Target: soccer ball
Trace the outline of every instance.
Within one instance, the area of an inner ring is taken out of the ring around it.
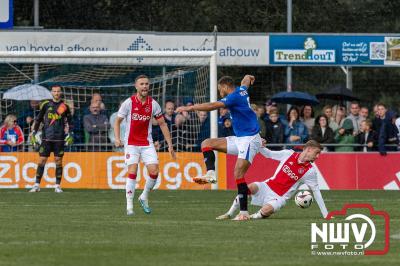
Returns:
[[[310,192],[308,191],[301,191],[297,193],[295,197],[295,204],[301,208],[309,208],[313,201],[313,198]]]

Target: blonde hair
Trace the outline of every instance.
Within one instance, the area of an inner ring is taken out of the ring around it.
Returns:
[[[17,117],[15,115],[11,114],[10,114],[8,115],[7,115],[4,121],[4,125],[7,127],[13,125],[15,120],[17,120]]]
[[[322,145],[318,142],[314,140],[310,140],[306,142],[304,146],[304,149],[308,147],[317,148],[320,150],[321,150],[323,149]]]

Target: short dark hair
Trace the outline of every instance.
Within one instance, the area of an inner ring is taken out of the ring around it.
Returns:
[[[229,87],[230,87],[230,88],[235,86],[234,83],[234,81],[232,77],[228,76],[225,76],[221,77],[218,81],[218,85],[225,85]]]
[[[167,99],[165,102],[165,107],[167,103],[171,103],[175,106],[176,105],[174,101],[170,99]]]
[[[147,75],[142,74],[142,75],[137,76],[135,79],[135,84],[137,81],[138,80],[144,78],[149,79]]]
[[[308,147],[317,148],[321,150],[322,152],[323,148],[322,145],[318,142],[314,140],[310,140],[306,142],[304,146],[304,149]]]
[[[50,90],[52,90],[54,88],[59,87],[61,90],[62,86],[58,84],[54,84],[50,86]]]
[[[386,109],[387,109],[386,105],[384,103],[380,102],[381,103],[377,103],[376,106],[382,106]]]

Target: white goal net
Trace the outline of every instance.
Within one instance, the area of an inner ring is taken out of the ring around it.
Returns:
[[[73,119],[74,143],[72,151],[113,151],[113,135],[112,126],[119,103],[132,95],[135,91],[133,84],[135,77],[141,74],[147,75],[151,82],[151,90],[150,94],[161,106],[164,110],[176,150],[193,152],[200,151],[200,144],[203,139],[212,136],[217,137],[217,117],[216,112],[209,114],[197,113],[177,115],[170,109],[182,105],[201,103],[216,100],[217,95],[216,84],[216,65],[214,52],[184,52],[126,51],[122,52],[0,52],[0,121],[4,121],[9,114],[16,114],[18,123],[27,138],[31,124],[31,118],[34,118],[38,110],[38,101],[27,99],[25,93],[16,96],[12,99],[4,99],[5,92],[16,86],[32,83],[35,75],[35,67],[38,80],[38,84],[46,87],[56,84],[61,85],[65,101],[74,111]],[[85,128],[84,119],[85,115],[90,114],[90,103],[99,96],[101,100],[101,113],[107,117],[110,124],[107,131],[99,132],[98,138],[90,138],[89,133]],[[167,151],[164,139],[158,127],[154,123],[153,130],[153,138],[159,151]],[[29,150],[29,146],[24,146],[24,151]]]

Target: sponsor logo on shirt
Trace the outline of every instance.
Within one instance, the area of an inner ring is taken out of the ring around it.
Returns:
[[[132,116],[132,120],[139,121],[146,121],[151,119],[152,118],[148,115],[143,115],[135,113],[133,113]]]
[[[296,181],[300,178],[288,167],[290,166],[284,165],[282,169],[284,173],[286,173],[288,176]]]

